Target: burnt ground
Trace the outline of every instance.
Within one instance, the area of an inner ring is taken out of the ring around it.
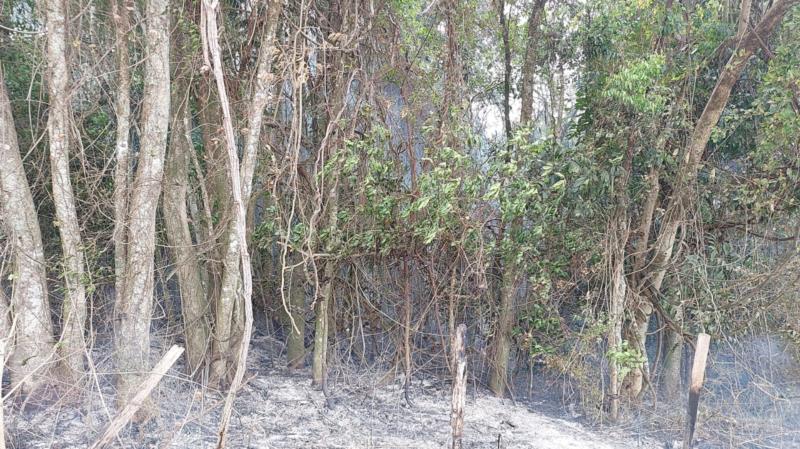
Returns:
[[[229,448],[418,448],[422,449],[450,447],[449,405],[451,388],[445,377],[417,373],[411,381],[411,407],[405,401],[402,376],[387,377],[385,369],[368,370],[338,365],[331,372],[328,397],[310,384],[310,369],[290,370],[285,367],[282,341],[263,334],[253,337],[245,385],[237,396],[228,444]],[[470,373],[465,417],[464,448],[521,448],[544,449],[587,448],[662,448],[681,438],[684,400],[665,401],[648,395],[637,409],[627,407],[623,423],[613,426],[598,420],[580,401],[577,387],[566,393],[563,383],[536,373],[533,385],[526,385],[524,367],[518,373],[515,400],[493,398]],[[795,359],[784,346],[763,338],[741,344],[735,351],[718,349],[710,361],[699,420],[697,448],[800,448],[798,393],[800,384],[791,374],[797,372]],[[44,404],[27,404],[24,410],[7,403],[5,407],[7,447],[17,449],[84,448],[95,441],[115,412],[110,342],[97,340],[93,350],[95,366],[76,401],[74,396]],[[126,427],[113,447],[203,449],[214,447],[225,393],[202,387],[184,376],[181,358],[152,393],[160,414],[146,423]],[[155,338],[151,359],[155,362],[171,344],[170,337]]]
[[[328,398],[310,384],[310,371],[281,369],[281,360],[273,350],[276,343],[267,337],[254,338],[248,363],[247,383],[237,397],[228,443],[229,448],[449,448],[450,425],[449,421],[450,391],[446,384],[436,379],[413,379],[412,407],[405,402],[401,378],[381,386],[382,376],[377,373],[350,373],[331,384]],[[523,401],[502,400],[490,396],[479,388],[470,385],[465,416],[464,448],[535,448],[550,449],[583,448],[660,448],[664,445],[651,438],[644,438],[631,427],[595,428],[556,415],[557,407]],[[113,390],[109,360],[102,359],[79,402],[58,402],[47,407],[28,407],[22,411],[6,406],[6,428],[9,447],[18,449],[49,448],[59,449],[85,448],[97,438],[113,414]],[[203,388],[182,376],[180,361],[154,390],[153,396],[160,411],[158,416],[141,425],[129,425],[114,445],[121,448],[162,448],[197,449],[214,447],[224,394]],[[154,359],[166,350],[154,350]]]

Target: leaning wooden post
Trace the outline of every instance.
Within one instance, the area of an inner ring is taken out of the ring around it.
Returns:
[[[89,449],[99,449],[105,446],[113,440],[121,429],[129,422],[143,404],[151,392],[170,368],[184,351],[184,348],[174,345],[170,349],[155,366],[150,374],[139,386],[136,394],[128,402],[125,406],[109,424],[102,435]]]
[[[452,438],[452,449],[462,449],[462,440],[464,420],[464,412],[466,392],[466,360],[464,343],[466,327],[463,323],[458,326],[453,347],[454,361],[455,366],[452,399],[451,416]]]
[[[703,384],[708,353],[710,341],[710,336],[705,333],[698,333],[691,375],[691,382],[689,392],[689,398],[687,412],[686,426],[684,438],[683,448],[688,449],[692,447],[698,409],[700,393]]]

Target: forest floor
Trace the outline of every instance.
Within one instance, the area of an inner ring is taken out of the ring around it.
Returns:
[[[421,449],[449,447],[450,424],[449,417],[450,390],[440,382],[415,379],[411,407],[407,406],[400,382],[379,386],[379,376],[361,375],[349,382],[332,385],[328,399],[310,384],[309,371],[278,368],[279,360],[255,341],[250,354],[247,383],[237,397],[228,443],[229,448],[417,448]],[[578,448],[614,449],[619,448],[662,448],[664,444],[648,438],[637,438],[630,429],[593,429],[571,420],[543,413],[534,405],[491,397],[484,391],[470,387],[465,414],[464,448],[528,448],[555,449]],[[202,388],[177,374],[181,369],[177,364],[152,394],[160,410],[158,416],[141,425],[131,425],[123,431],[115,447],[197,449],[214,447],[224,395]],[[113,413],[111,376],[102,374],[99,367],[94,385],[100,387],[104,394],[85,394],[80,406],[65,404],[23,411],[6,409],[6,424],[11,448],[25,449],[42,448],[66,449],[87,447],[99,434]]]

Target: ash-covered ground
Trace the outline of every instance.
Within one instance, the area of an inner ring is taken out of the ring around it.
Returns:
[[[442,448],[450,446],[449,385],[436,380],[413,379],[413,406],[408,406],[404,397],[401,378],[379,387],[382,376],[362,373],[349,376],[349,381],[332,382],[328,398],[310,384],[310,371],[280,368],[280,358],[273,357],[270,342],[263,338],[252,341],[247,384],[238,394],[228,441],[229,448]],[[543,449],[580,448],[660,448],[664,445],[652,439],[637,437],[631,428],[592,429],[577,422],[543,414],[534,405],[497,399],[471,386],[468,392],[464,436],[464,448],[539,448]],[[113,414],[113,389],[109,360],[98,363],[96,376],[86,382],[86,390],[79,401],[62,401],[43,407],[30,406],[23,411],[6,406],[6,428],[9,447],[18,449],[49,448],[58,449],[85,448],[98,437]],[[180,364],[176,364],[152,394],[161,412],[158,416],[141,425],[128,425],[113,447],[198,449],[214,447],[224,397],[221,392],[205,389],[183,377]],[[154,358],[166,350],[154,350]]]

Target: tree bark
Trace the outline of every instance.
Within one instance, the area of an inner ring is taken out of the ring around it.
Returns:
[[[37,214],[19,150],[11,106],[6,89],[2,68],[0,68],[0,161],[0,204],[2,208],[4,226],[10,242],[13,256],[12,269],[12,288],[10,305],[13,313],[12,318],[13,325],[7,350],[9,354],[8,367],[12,388],[18,389],[23,393],[29,393],[46,380],[49,364],[52,360],[54,344],[53,332],[47,295],[44,253]]]
[[[329,324],[329,305],[333,299],[334,283],[336,272],[336,262],[330,257],[324,264],[324,278],[322,288],[317,301],[317,306],[315,324],[314,350],[312,364],[312,378],[315,385],[325,388],[327,377],[327,355]],[[338,183],[335,175],[328,192],[328,226],[331,236],[335,239],[337,234],[338,210]],[[329,253],[337,246],[335,242],[330,242],[325,253]]]
[[[407,404],[411,406],[410,392],[411,380],[413,373],[413,345],[411,319],[413,310],[412,274],[407,255],[402,262],[403,295],[404,301],[403,333],[404,375],[404,394]]]
[[[608,312],[609,316],[609,327],[607,337],[607,351],[619,351],[622,346],[622,330],[628,290],[625,268],[625,250],[629,237],[630,228],[628,211],[629,203],[629,196],[628,189],[633,170],[633,161],[635,153],[635,138],[631,135],[628,140],[622,171],[614,186],[615,208],[608,230],[609,240],[606,247],[609,280],[610,284]],[[620,374],[620,365],[612,358],[609,362],[609,413],[612,421],[618,421],[619,415],[621,386],[624,380]]]
[[[187,204],[189,177],[190,152],[194,150],[192,146],[189,110],[188,68],[179,62],[181,66],[176,72],[171,102],[173,111],[172,130],[170,137],[170,147],[166,156],[164,187],[164,193],[162,204],[166,234],[174,257],[181,298],[181,308],[186,342],[187,366],[189,374],[195,374],[204,364],[209,351],[210,328],[209,323],[209,306],[207,292],[201,274],[201,268],[191,234]],[[180,53],[181,38],[176,36],[178,53]]]
[[[501,221],[500,226],[501,230],[498,234],[498,256],[496,260],[496,268],[500,277],[499,288],[499,308],[498,325],[494,343],[495,347],[492,369],[489,381],[490,390],[497,396],[504,397],[508,384],[508,369],[511,346],[511,334],[515,316],[515,300],[519,274],[519,267],[511,258],[503,254],[504,240],[510,238],[507,222]],[[503,105],[504,117],[504,128],[506,139],[506,149],[510,154],[513,149],[511,144],[512,134],[510,115],[511,65],[511,51],[509,39],[509,32],[505,14],[505,4],[504,0],[497,0],[497,12],[503,37],[504,71],[504,83],[503,87],[504,97]],[[511,233],[522,225],[521,220],[515,218],[510,225]],[[510,162],[510,155],[505,162]]]
[[[679,398],[681,383],[681,366],[684,342],[681,334],[670,328],[664,330],[666,335],[664,359],[661,382],[661,387],[666,397],[671,399],[675,399]],[[683,317],[683,307],[679,305],[674,308],[673,320],[680,324]]]
[[[305,330],[305,278],[303,265],[293,266],[290,276],[289,297],[289,316],[287,316],[288,331],[287,344],[287,363],[290,368],[300,368],[304,365],[306,351],[304,342]],[[296,263],[303,263],[299,259]]]
[[[508,385],[508,374],[509,358],[511,347],[511,335],[514,319],[515,300],[517,288],[517,268],[511,264],[506,264],[502,270],[498,324],[495,339],[495,351],[489,383],[489,387],[496,396],[501,397],[505,395]]]
[[[235,355],[226,359],[235,361],[230,388],[225,401],[218,433],[217,449],[224,448],[235,397],[244,376],[252,327],[252,269],[247,244],[247,230],[246,226],[247,200],[243,196],[247,191],[243,185],[233,126],[233,120],[225,85],[216,14],[216,2],[212,4],[209,0],[204,0],[202,4],[201,35],[206,63],[210,62],[221,104],[223,116],[223,125],[226,143],[228,175],[231,183],[232,204],[234,208],[226,258],[234,251],[238,255],[237,282],[241,287],[241,293],[231,297],[231,313],[235,310],[233,306],[238,305],[242,318],[241,333],[235,347],[231,345],[231,340],[220,340],[223,344],[236,351]],[[212,366],[212,375],[216,376],[220,372],[224,373],[228,367],[223,365],[221,370]],[[263,107],[256,112],[259,118],[263,115]],[[223,319],[235,319],[235,316],[222,316]],[[260,135],[260,131],[254,135],[257,139]],[[218,368],[220,360],[214,360]],[[224,288],[222,300],[226,299]],[[258,107],[255,100],[253,108]],[[226,280],[223,276],[223,287]],[[260,60],[259,65],[265,62]]]
[[[652,262],[656,268],[650,279],[654,291],[659,291],[672,253],[678,229],[683,220],[685,207],[691,199],[693,183],[696,178],[704,151],[713,130],[727,105],[732,89],[750,58],[771,35],[787,12],[792,6],[800,4],[800,0],[777,0],[766,12],[756,27],[743,35],[733,54],[722,71],[701,115],[696,122],[678,170],[679,178],[668,204],[662,227],[656,242]],[[742,9],[742,14],[749,14],[749,10]]]
[[[114,20],[115,34],[115,48],[118,74],[117,87],[115,94],[115,107],[116,127],[115,150],[116,163],[114,174],[114,189],[113,193],[114,207],[114,226],[112,239],[114,244],[115,295],[117,302],[123,301],[127,256],[127,217],[131,175],[129,141],[130,131],[130,101],[131,79],[129,63],[128,34],[130,27],[128,7],[123,0],[111,0],[112,14]],[[117,2],[123,2],[121,9]]]
[[[538,51],[537,46],[540,44],[541,36],[540,28],[544,10],[547,0],[534,0],[532,6],[531,13],[528,19],[527,28],[527,38],[521,76],[520,96],[521,100],[520,125],[524,127],[531,125],[531,121],[533,117],[533,94],[535,86],[535,73],[538,62]]]
[[[147,0],[145,18],[146,35],[141,147],[127,215],[128,239],[126,268],[123,295],[115,305],[115,357],[117,373],[117,403],[123,407],[149,369],[150,343],[150,327],[153,299],[153,278],[155,243],[155,222],[158,200],[161,192],[170,108],[169,27],[169,0]],[[142,407],[140,417],[144,417],[150,412],[149,407]]]
[[[44,5],[47,34],[47,84],[49,104],[47,125],[49,142],[53,197],[62,250],[62,266],[65,285],[65,295],[62,306],[61,340],[59,354],[71,377],[76,378],[83,374],[85,349],[84,330],[86,315],[86,305],[84,277],[84,255],[73,190],[70,178],[69,158],[70,85],[68,71],[67,44],[67,17],[65,0],[47,0]]]
[[[246,236],[240,241],[236,234],[239,225],[232,219],[226,234],[226,241],[220,297],[216,305],[215,317],[214,360],[212,367],[212,378],[221,380],[229,378],[232,367],[237,365],[238,356],[232,350],[243,337],[243,330],[246,324],[242,322],[244,308],[249,299],[243,296],[243,283],[249,283],[252,279],[243,279],[244,274],[240,270],[242,255],[247,252]],[[282,9],[282,1],[272,0],[267,3],[264,35],[259,55],[254,82],[251,88],[247,113],[247,127],[245,131],[244,151],[240,171],[238,157],[236,161],[237,166],[235,183],[240,186],[240,191],[235,193],[233,197],[240,196],[245,208],[242,218],[243,231],[246,234],[246,205],[250,199],[257,155],[261,140],[261,132],[264,110],[273,100],[272,90],[274,76],[272,70],[276,47],[275,41],[279,17]],[[222,89],[222,82],[217,80],[218,89]],[[227,101],[220,94],[221,102]],[[229,138],[233,140],[232,129]]]

